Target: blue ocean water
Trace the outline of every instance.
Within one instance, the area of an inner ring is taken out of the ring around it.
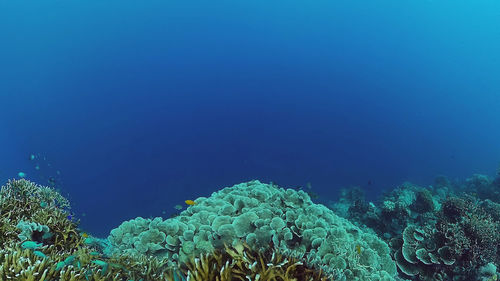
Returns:
[[[341,187],[360,186],[372,197],[407,180],[423,185],[430,184],[436,175],[444,174],[452,178],[463,178],[475,173],[493,174],[498,167],[500,155],[500,5],[498,1],[271,1],[151,1],[143,2],[123,0],[119,1],[0,1],[0,180],[4,183],[22,171],[27,178],[43,184],[50,180],[70,199],[83,228],[98,236],[105,236],[123,221],[137,217],[169,216],[175,212],[174,206],[187,200],[209,195],[220,188],[253,179],[272,181],[286,187],[304,186],[309,182],[321,201],[335,200]]]

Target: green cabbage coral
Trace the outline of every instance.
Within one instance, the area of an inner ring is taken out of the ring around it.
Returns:
[[[390,255],[389,246],[373,234],[362,230],[345,219],[339,217],[323,205],[313,203],[305,192],[288,189],[284,189],[257,181],[251,181],[222,189],[209,197],[196,199],[196,205],[190,207],[178,216],[164,221],[160,218],[150,219],[138,218],[125,222],[117,228],[112,230],[109,239],[117,253],[127,253],[133,256],[144,255],[167,258],[181,262],[186,262],[192,257],[211,252],[215,249],[220,249],[226,244],[233,245],[244,242],[254,249],[266,249],[271,246],[298,257],[317,267],[330,271],[340,271],[349,280],[392,280],[396,273],[396,266]]]

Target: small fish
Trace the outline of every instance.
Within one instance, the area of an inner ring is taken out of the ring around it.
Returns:
[[[360,245],[358,243],[356,246],[356,251],[358,255],[360,255],[362,250]]]
[[[26,177],[26,173],[22,172],[19,172],[18,175],[21,179],[22,178]]]
[[[82,236],[84,238],[88,238],[89,236],[86,232],[82,233],[81,237]]]
[[[35,168],[35,170],[40,170],[40,166],[38,165],[36,165]]]
[[[68,220],[72,220],[73,216],[72,218],[72,215],[68,215],[67,218]]]
[[[307,182],[306,185],[307,189],[312,189],[312,184],[309,182]]]
[[[49,185],[54,186],[56,183],[56,181],[54,177],[50,177],[48,180]]]
[[[67,257],[64,261],[65,264],[68,265],[72,264],[75,259],[75,256],[71,255]]]
[[[46,255],[42,252],[37,250],[33,252],[36,256],[43,258],[46,258]]]
[[[91,262],[101,267],[102,273],[103,274],[105,274],[107,272],[109,264],[107,262],[100,260],[94,260]]]
[[[185,200],[185,203],[188,205],[192,206],[196,204],[193,200]]]
[[[33,241],[26,241],[22,243],[21,246],[24,249],[30,249],[32,250],[37,249],[43,245],[42,243],[37,243]]]
[[[178,210],[182,210],[183,208],[183,206],[182,206],[178,204],[179,205],[175,205],[174,208],[174,209]]]
[[[33,154],[32,154],[29,156],[29,160],[34,160],[35,159],[35,155]]]
[[[64,266],[66,266],[65,262],[63,261],[61,261],[57,263],[56,266],[55,270],[57,271],[61,270]]]
[[[107,262],[100,260],[94,260],[91,262],[102,267],[107,266],[108,264]]]

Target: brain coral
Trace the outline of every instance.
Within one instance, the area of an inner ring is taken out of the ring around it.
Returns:
[[[137,218],[123,223],[117,228],[112,230],[109,239],[117,252],[126,252],[133,255],[147,255],[165,257],[183,262],[194,256],[209,252],[216,248],[221,248],[225,243],[233,245],[242,241],[256,249],[272,246],[307,259],[311,263],[319,267],[333,269],[349,280],[392,280],[396,274],[395,262],[391,259],[388,245],[374,234],[362,230],[345,219],[338,216],[323,205],[313,203],[306,192],[280,188],[257,181],[252,181],[225,188],[214,193],[208,198],[201,197],[195,200],[196,204],[184,211],[178,216],[164,221],[160,218],[150,219]]]

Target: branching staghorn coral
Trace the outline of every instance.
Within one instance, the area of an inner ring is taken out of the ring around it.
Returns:
[[[328,276],[321,271],[307,266],[300,260],[296,258],[285,256],[272,247],[264,251],[260,251],[254,250],[245,243],[240,243],[233,246],[225,246],[224,250],[215,252],[211,254],[204,254],[200,257],[192,258],[191,261],[180,267],[182,272],[187,276],[188,280],[197,281],[225,281],[240,280],[244,281],[248,280],[265,281],[296,281],[300,280],[307,281],[318,281],[335,280],[333,276]]]
[[[70,205],[69,201],[52,188],[37,185],[25,179],[11,180],[0,189],[0,223],[0,245],[16,239],[21,230],[15,228],[20,221],[33,222],[48,226],[51,231],[52,235],[51,239],[43,242],[50,245],[54,245],[60,249],[67,248],[75,248],[82,243],[82,239],[77,230],[77,221],[73,221],[67,218]],[[36,240],[38,237],[31,237],[31,240]]]
[[[28,280],[32,281],[45,280],[92,280],[96,281],[105,280],[122,280],[126,278],[127,271],[122,269],[123,265],[114,266],[113,259],[107,259],[92,246],[84,243],[85,239],[77,229],[78,221],[68,219],[70,203],[52,188],[40,186],[26,180],[11,180],[0,189],[0,280]]]
[[[97,264],[90,262],[84,262],[83,252],[76,258],[72,258],[68,259],[68,255],[57,251],[54,246],[42,250],[47,253],[46,257],[39,256],[36,252],[29,249],[14,248],[8,247],[4,249],[0,250],[0,280],[36,281],[51,280],[71,281],[86,280],[100,281],[111,280],[122,280],[123,276],[119,270],[109,270],[106,272]],[[61,268],[58,264],[65,259],[74,261]],[[55,260],[56,256],[59,260]]]

